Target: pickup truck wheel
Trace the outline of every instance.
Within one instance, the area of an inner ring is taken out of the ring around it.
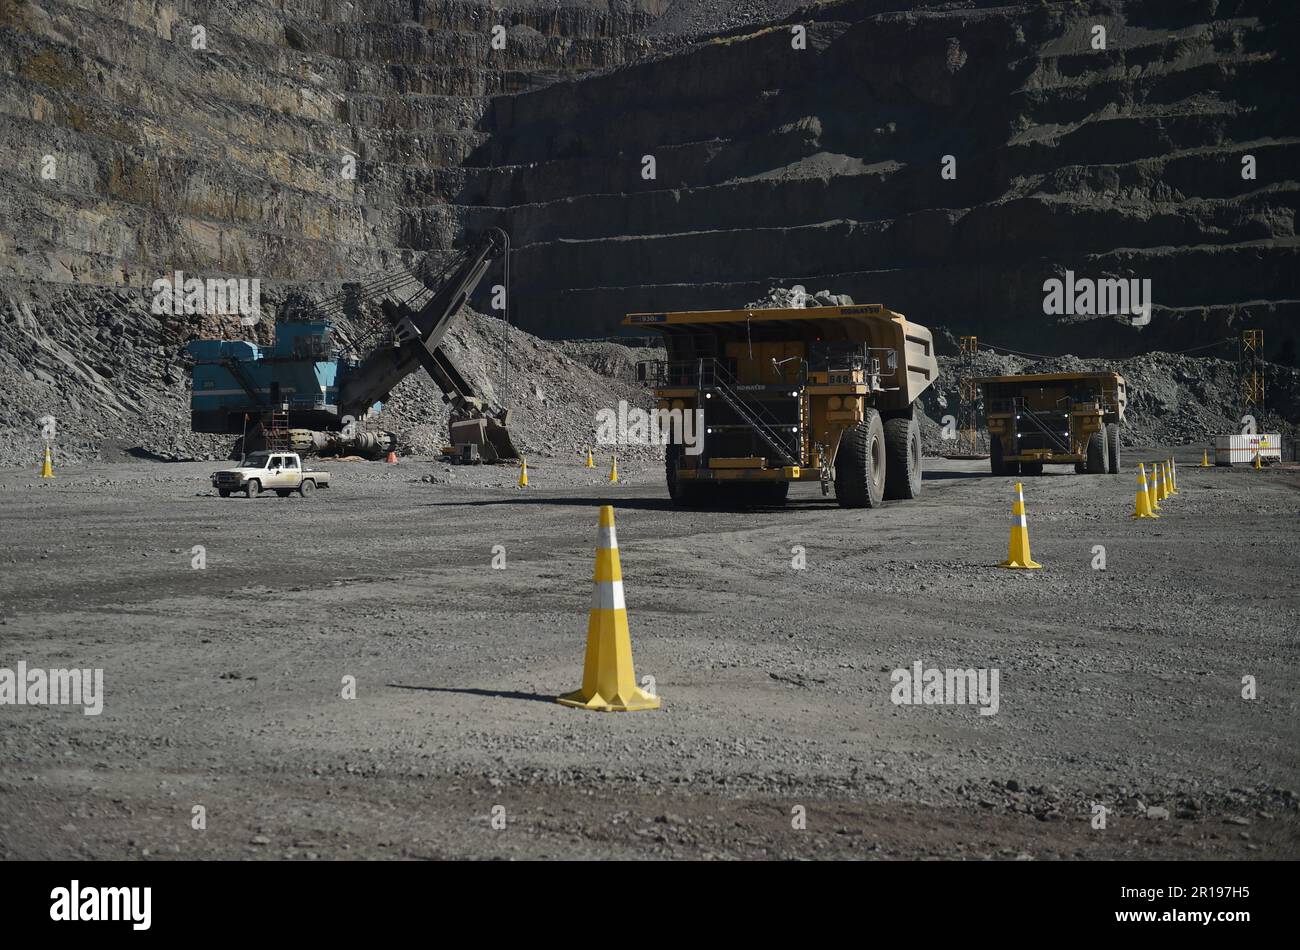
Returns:
[[[218,489],[218,493],[221,498],[228,498],[231,493],[231,489]]]
[[[260,481],[255,479],[248,481],[245,487],[245,494],[247,498],[252,499],[257,497],[261,491],[261,486]]]
[[[302,482],[297,490],[300,496],[305,498],[310,496],[314,491],[316,487],[314,481],[309,479]]]
[[[882,503],[886,474],[885,431],[879,414],[875,409],[867,408],[862,423],[842,433],[835,463],[835,495],[839,506],[845,508],[877,508]]]

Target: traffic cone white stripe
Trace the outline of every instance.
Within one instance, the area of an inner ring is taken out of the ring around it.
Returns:
[[[1022,514],[1022,515],[1013,516],[1012,525],[1018,527],[1027,527],[1027,520],[1026,516]]]
[[[593,586],[592,609],[608,609],[621,610],[626,608],[624,597],[623,581],[600,581]]]
[[[618,546],[615,527],[610,526],[600,528],[598,534],[597,547],[601,549],[617,549]]]

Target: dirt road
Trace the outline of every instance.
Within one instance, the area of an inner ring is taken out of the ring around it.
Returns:
[[[530,488],[515,489],[513,470],[449,468],[441,463],[329,464],[336,486],[311,498],[218,499],[205,482],[213,463],[105,465],[61,470],[51,483],[11,470],[0,473],[0,668],[102,668],[105,706],[97,717],[69,707],[0,705],[0,857],[919,857],[1295,857],[1300,854],[1297,802],[1300,471],[1199,470],[1180,454],[1180,490],[1159,521],[1131,521],[1135,476],[1075,476],[1064,468],[1024,482],[1036,572],[996,570],[1006,553],[1013,480],[987,476],[986,463],[929,460],[923,497],[872,511],[841,511],[814,486],[796,488],[788,508],[750,513],[671,510],[657,466],[622,467],[617,486],[573,462],[530,462]],[[664,705],[658,712],[595,715],[552,701],[580,684],[598,505],[615,504],[637,676],[651,676]],[[982,716],[977,705],[896,705],[893,671],[926,668],[998,671],[997,713]],[[1130,448],[1126,463],[1164,454]]]

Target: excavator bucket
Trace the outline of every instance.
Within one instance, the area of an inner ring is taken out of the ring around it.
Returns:
[[[508,429],[502,424],[494,420],[490,420],[485,433],[495,452],[499,461],[511,461],[520,459],[521,455],[512,442]]]
[[[450,441],[457,455],[465,461],[499,462],[520,460],[521,456],[512,441],[507,426],[509,413],[504,412],[505,419],[481,414],[465,419],[453,419],[450,423]]]

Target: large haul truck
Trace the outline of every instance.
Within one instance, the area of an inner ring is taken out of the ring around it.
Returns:
[[[816,481],[845,508],[878,507],[883,500],[915,498],[921,489],[922,455],[916,404],[923,391],[935,382],[938,370],[931,332],[879,304],[830,307],[629,314],[623,324],[660,331],[665,341],[666,359],[638,364],[638,378],[653,384],[659,411],[689,414],[703,426],[695,445],[672,441],[666,448],[666,478],[671,498],[679,505],[726,503],[781,505],[785,502],[791,481]]]
[[[980,378],[974,381],[983,389],[986,422],[990,437],[991,470],[994,475],[1040,475],[1045,464],[1073,464],[1077,473],[1112,474],[1120,473],[1120,430],[1125,418],[1127,396],[1124,378],[1116,372],[1093,372],[1085,373],[1052,373]]]

